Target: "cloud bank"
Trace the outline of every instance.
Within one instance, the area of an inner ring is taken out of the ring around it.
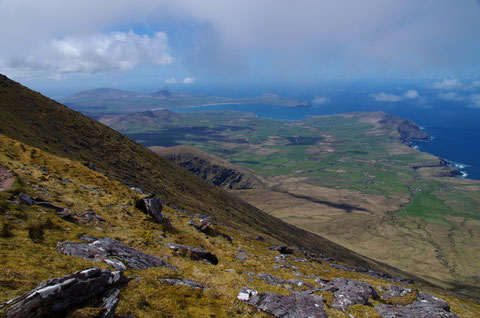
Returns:
[[[54,39],[45,45],[41,46],[36,50],[26,51],[24,53],[11,58],[6,61],[7,66],[19,70],[35,72],[42,72],[59,76],[75,73],[96,73],[110,71],[130,70],[140,65],[147,64],[165,66],[173,63],[175,59],[168,53],[167,36],[162,32],[157,32],[151,37],[139,35],[131,31],[127,33],[119,32],[113,32],[106,34],[97,33],[81,37],[69,37],[61,39]]]
[[[130,38],[148,52],[160,51],[160,55],[133,51],[135,58],[131,61],[122,57],[118,46],[109,50],[117,60],[110,62],[93,49],[88,49],[86,44],[96,44],[93,34],[101,34],[108,39],[111,30],[124,30],[136,26],[149,29],[161,25],[170,37],[189,27],[196,30],[190,47],[181,61],[192,70],[210,74],[224,71],[246,72],[252,79],[266,74],[270,79],[287,78],[293,74],[300,74],[302,78],[336,76],[376,76],[383,74],[425,76],[431,75],[450,76],[460,73],[479,74],[478,57],[480,53],[480,6],[477,0],[452,1],[418,0],[387,1],[381,0],[299,0],[295,1],[285,0],[141,0],[66,1],[62,0],[1,0],[0,5],[0,64],[15,68],[22,64],[33,70],[50,68],[57,72],[97,72],[103,69],[100,64],[106,63],[106,70],[119,70],[146,63],[163,65],[172,61],[163,48],[159,49],[152,41],[164,46],[166,41],[150,37],[150,44],[144,45],[140,36]],[[78,63],[73,57],[77,51],[81,55]],[[19,56],[17,64],[12,65],[11,58]],[[130,52],[131,47],[124,46],[124,52]],[[56,63],[54,58],[58,58],[64,63]],[[49,59],[49,52],[55,57]],[[42,54],[32,54],[39,50]]]

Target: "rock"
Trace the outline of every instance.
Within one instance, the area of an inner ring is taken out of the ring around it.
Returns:
[[[282,254],[280,255],[275,256],[275,260],[279,262],[286,263],[290,265],[290,264],[287,260],[286,255]]]
[[[198,230],[202,232],[204,232],[208,230],[210,226],[216,224],[215,219],[211,217],[207,217],[205,218],[201,218],[198,223],[194,220],[192,219],[187,222],[188,225],[192,226]]]
[[[364,273],[370,276],[381,279],[396,283],[407,284],[411,284],[416,283],[412,280],[407,278],[394,276],[387,273],[370,270],[367,269],[362,267],[353,267],[344,265],[336,264],[331,264],[330,266],[337,269],[347,271]]]
[[[93,242],[99,239],[98,237],[92,236],[86,234],[82,234],[79,238],[80,240],[89,242]]]
[[[31,197],[27,194],[23,193],[20,193],[19,197],[18,197],[21,203],[29,206],[33,205],[33,201]]]
[[[210,264],[217,265],[218,261],[217,257],[212,253],[207,251],[203,248],[186,246],[172,243],[165,244],[169,247],[175,252],[183,256],[190,257],[190,259],[198,261],[199,260],[205,261]]]
[[[243,251],[242,251],[238,253],[237,252],[236,259],[243,261],[246,260],[248,260],[248,258],[249,258],[247,253]]]
[[[153,217],[157,223],[165,225],[168,228],[172,228],[170,220],[162,213],[162,208],[163,206],[161,200],[156,196],[150,196],[150,197],[138,200],[134,206],[139,209]]]
[[[282,254],[292,254],[294,253],[294,249],[293,248],[289,248],[286,246],[275,246],[273,247],[269,247],[269,250],[279,251]]]
[[[244,301],[260,310],[270,314],[275,317],[288,318],[297,318],[301,317],[318,318],[322,318],[327,317],[325,310],[323,297],[316,295],[293,293],[289,295],[282,295],[274,293],[259,293],[256,291],[243,287],[237,297],[239,300]]]
[[[67,221],[73,223],[78,222],[78,220],[77,216],[68,209],[54,204],[50,202],[46,201],[42,201],[38,199],[34,199],[36,200],[33,200],[33,204],[49,209],[54,210],[58,216]]]
[[[253,238],[253,240],[262,241],[262,242],[265,241],[265,238],[261,236],[257,236]]]
[[[307,287],[312,288],[314,287],[310,284],[300,280],[293,278],[288,280],[287,279],[286,283],[291,284],[298,287],[306,286]]]
[[[456,314],[450,312],[450,306],[444,301],[431,295],[424,293],[419,293],[416,300],[412,303],[404,306],[396,305],[388,305],[384,304],[375,306],[375,310],[383,317],[393,318],[402,317],[429,318],[459,318]]]
[[[354,280],[341,278],[334,278],[329,281],[323,289],[323,290],[330,291],[334,292],[334,298],[333,302],[331,306],[332,308],[344,310],[350,305],[359,304],[364,305],[368,304],[369,298],[377,299],[378,295],[375,290],[372,286],[366,283],[362,283]]]
[[[104,261],[108,264],[117,269],[123,271],[127,270],[127,268],[121,261],[114,259],[105,258]]]
[[[117,271],[103,270],[96,268],[91,268],[86,270],[77,272],[66,276],[51,279],[40,284],[31,291],[19,297],[12,302],[13,303],[6,311],[6,318],[27,317],[31,318],[42,317],[64,317],[68,311],[96,299],[103,297],[109,298],[108,307],[104,313],[111,312],[111,316],[102,316],[105,317],[112,317],[116,304],[112,296],[116,295],[118,300],[118,294],[113,289],[117,290],[127,285],[130,279],[121,272]]]
[[[115,316],[115,311],[117,307],[118,303],[120,299],[120,290],[115,288],[113,288],[106,292],[101,302],[98,306],[99,307],[103,309],[103,310],[100,316],[102,318],[114,318]]]
[[[159,281],[163,281],[173,285],[183,285],[189,287],[198,289],[202,289],[202,290],[206,288],[207,287],[193,280],[184,278],[183,279],[171,278],[160,278]]]
[[[82,258],[87,260],[96,261],[103,261],[107,259],[112,263],[116,262],[111,257],[123,260],[131,267],[137,269],[145,269],[151,267],[167,267],[172,269],[176,269],[162,259],[152,255],[148,254],[124,244],[119,241],[105,237],[87,244],[64,241],[57,244],[57,249],[63,254]],[[118,265],[120,269],[122,265]]]
[[[260,274],[259,272],[258,277],[263,280],[268,284],[277,286],[282,285],[285,283],[285,280],[276,277],[269,274],[261,273]]]
[[[417,291],[414,289],[410,289],[400,286],[392,285],[388,285],[386,289],[386,290],[385,294],[381,296],[382,301],[383,300],[387,300],[393,297],[402,297],[406,295],[410,294]]]
[[[105,222],[105,219],[97,214],[96,214],[94,210],[85,210],[87,211],[80,212],[78,216],[79,221],[82,223],[88,224],[89,223],[94,223]]]
[[[223,237],[230,242],[232,242],[234,238],[232,236],[222,233],[221,232],[222,237]]]

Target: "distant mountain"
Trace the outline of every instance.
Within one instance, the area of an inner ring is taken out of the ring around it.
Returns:
[[[61,102],[78,111],[89,113],[129,113],[159,109],[185,107],[194,107],[215,104],[263,104],[290,107],[310,107],[310,103],[284,98],[275,94],[266,94],[260,97],[244,98],[232,98],[204,95],[191,95],[184,93],[173,92],[167,89],[163,89],[151,94],[141,94],[133,92],[110,88],[100,88],[82,92],[60,99]]]

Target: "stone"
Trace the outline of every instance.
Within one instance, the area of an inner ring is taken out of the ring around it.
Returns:
[[[206,232],[209,228],[212,225],[216,224],[214,218],[210,217],[200,218],[199,222],[196,222],[196,221],[192,219],[187,222],[188,225],[192,226],[198,230],[202,232]]]
[[[112,258],[123,260],[131,267],[137,269],[145,269],[151,267],[167,267],[175,270],[175,268],[160,258],[143,252],[137,249],[131,247],[117,240],[106,237],[105,238],[101,238],[88,244],[78,243],[65,241],[57,243],[57,249],[63,254],[78,257],[92,261],[104,261],[108,258],[112,263],[116,262]],[[117,263],[119,267],[112,265],[118,268],[122,267]]]
[[[164,244],[169,247],[176,253],[189,258],[196,261],[203,261],[210,264],[214,265],[218,265],[218,259],[213,253],[209,252],[204,249],[200,247],[193,247],[187,246],[171,243]]]
[[[253,238],[253,240],[262,241],[262,242],[265,241],[265,238],[261,236],[257,236]]]
[[[222,237],[224,238],[231,243],[232,242],[234,238],[231,236],[224,233],[221,233]]]
[[[176,278],[160,278],[159,281],[167,282],[168,283],[172,285],[181,285],[186,286],[191,288],[200,289],[204,290],[203,289],[207,288],[207,287],[193,280],[184,278],[180,279]]]
[[[334,299],[332,303],[331,307],[336,309],[345,310],[348,306],[356,304],[367,305],[370,298],[377,299],[378,295],[374,288],[370,285],[366,283],[362,283],[354,280],[341,278],[333,278],[322,289],[326,291],[330,291],[334,292]]]
[[[392,285],[388,285],[386,289],[385,288],[385,292],[381,297],[382,300],[387,300],[393,297],[401,297],[412,293],[417,291],[415,289],[411,289],[400,286]]]
[[[116,304],[114,300],[111,296],[116,295],[118,300],[118,293],[112,290],[121,288],[127,285],[130,280],[128,277],[124,276],[123,272],[106,270],[102,270],[98,268],[92,268],[61,277],[51,279],[40,284],[31,291],[19,297],[12,301],[10,306],[6,310],[6,318],[29,317],[29,318],[46,317],[60,317],[65,316],[71,310],[97,299],[105,297],[110,299],[108,303],[109,308],[103,312],[111,312],[110,316],[107,315],[102,317],[113,317]]]
[[[294,253],[294,249],[286,246],[272,246],[274,247],[269,247],[269,250],[272,250],[280,252],[282,254],[292,254]]]
[[[238,253],[237,254],[235,258],[242,261],[247,260],[249,259],[248,254],[246,252],[242,251]]]
[[[276,277],[269,274],[261,273],[260,274],[259,272],[258,277],[263,280],[268,284],[272,285],[277,286],[283,285],[285,282],[285,280]]]
[[[412,317],[419,318],[459,318],[456,314],[450,312],[450,306],[444,301],[429,294],[420,292],[414,302],[405,306],[397,305],[391,305],[383,304],[375,306],[375,310],[383,317],[388,318]]]
[[[93,223],[105,222],[105,219],[97,214],[96,214],[94,210],[86,210],[84,211],[79,213],[78,218],[81,223],[86,223],[84,224]]]
[[[103,309],[101,315],[98,317],[103,318],[114,318],[115,316],[115,311],[117,307],[120,300],[120,290],[116,288],[113,288],[106,292],[101,302],[98,306],[99,307]]]
[[[165,216],[162,212],[163,205],[160,199],[156,196],[149,196],[148,198],[141,199],[136,202],[135,207],[139,209],[145,213],[150,215],[157,223],[165,225],[168,228],[172,228],[170,220]]]
[[[293,293],[289,295],[282,295],[274,293],[259,293],[256,291],[243,287],[237,297],[238,299],[251,305],[258,309],[279,318],[297,318],[301,317],[318,318],[322,318],[327,317],[324,304],[324,298],[320,296],[300,293]]]
[[[20,193],[19,197],[18,197],[20,202],[23,204],[30,206],[33,205],[33,201],[31,197],[27,194],[23,193]]]

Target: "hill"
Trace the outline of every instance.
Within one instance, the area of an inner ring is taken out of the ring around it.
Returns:
[[[184,93],[173,92],[167,89],[160,90],[151,94],[143,94],[111,88],[100,88],[82,92],[60,99],[61,102],[76,110],[88,113],[133,113],[133,112],[182,107],[195,107],[216,104],[263,104],[290,107],[310,107],[310,103],[281,97],[275,94],[266,94],[262,96],[247,98],[232,98],[207,95],[192,95]]]
[[[252,171],[232,164],[224,160],[193,147],[185,146],[178,146],[174,147],[150,147],[153,151],[162,157],[184,168],[190,172],[200,177],[210,183],[221,188],[228,190],[250,189],[262,187],[262,181]]]

